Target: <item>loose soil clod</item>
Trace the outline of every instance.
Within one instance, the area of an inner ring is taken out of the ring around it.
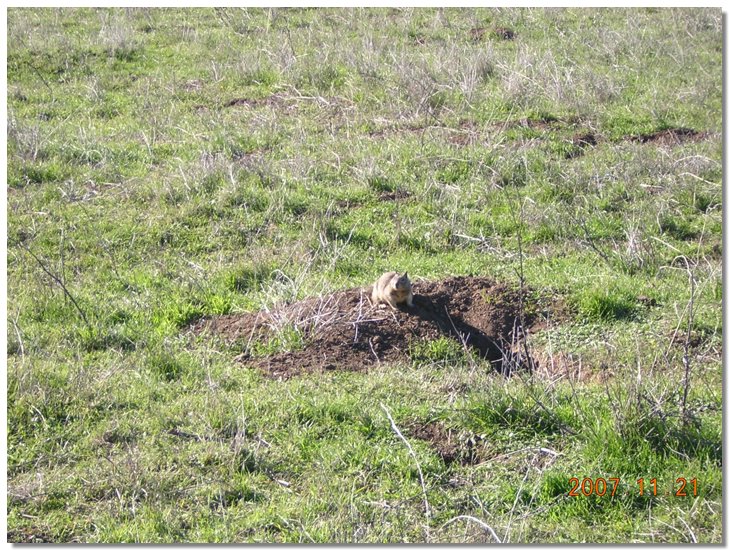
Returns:
[[[402,306],[398,311],[372,307],[368,288],[351,289],[291,304],[273,311],[215,317],[204,320],[192,329],[198,333],[207,331],[218,334],[228,341],[244,348],[239,360],[245,364],[259,368],[270,377],[286,379],[298,374],[328,370],[362,371],[386,361],[407,360],[413,344],[434,340],[444,336],[455,339],[491,362],[497,370],[513,369],[513,361],[524,363],[524,356],[512,351],[512,343],[519,332],[519,290],[481,277],[453,277],[439,281],[414,282],[414,307]],[[262,357],[253,357],[250,343],[269,341],[283,327],[293,327],[305,337],[305,348]],[[524,317],[527,328],[533,324],[536,315],[531,314]]]

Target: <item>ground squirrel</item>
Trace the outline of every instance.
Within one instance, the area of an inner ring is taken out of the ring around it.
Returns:
[[[376,305],[383,303],[390,305],[391,308],[395,309],[399,303],[405,302],[408,306],[413,306],[413,299],[412,284],[406,272],[401,276],[394,272],[387,272],[378,279],[373,286],[371,295],[373,304]]]

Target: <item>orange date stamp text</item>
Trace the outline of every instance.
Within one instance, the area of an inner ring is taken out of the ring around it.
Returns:
[[[587,477],[582,478],[572,477],[569,481],[571,488],[567,494],[572,497],[587,496],[606,496],[615,497],[621,484],[621,479],[616,477],[599,477],[595,478]],[[635,480],[635,485],[631,485],[628,490],[637,490],[639,496],[657,496],[661,494],[678,497],[698,496],[698,478],[687,479],[679,476],[671,488],[660,494],[658,480],[654,478],[647,479],[641,478]]]

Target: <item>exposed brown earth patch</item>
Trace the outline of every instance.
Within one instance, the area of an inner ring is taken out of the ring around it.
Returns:
[[[384,192],[379,195],[379,200],[384,201],[395,201],[407,199],[413,194],[403,189],[399,189],[392,192]]]
[[[7,532],[7,542],[10,543],[20,544],[33,543],[52,543],[56,542],[50,533],[42,529],[33,527],[23,527],[16,529],[12,529]]]
[[[574,135],[570,141],[572,147],[565,155],[566,158],[575,158],[583,155],[587,148],[595,147],[599,141],[597,137],[594,133],[587,131],[589,132],[580,132]]]
[[[597,145],[597,138],[595,134],[591,132],[577,133],[572,139],[573,144],[580,147],[593,146]]]
[[[479,436],[472,436],[468,437],[463,434],[459,434],[438,421],[430,422],[423,422],[416,421],[403,424],[406,434],[417,439],[427,442],[447,465],[457,462],[462,465],[471,465],[479,463],[484,443]]]
[[[372,307],[369,297],[369,288],[356,288],[287,305],[275,310],[239,315],[226,315],[205,319],[192,328],[195,333],[213,332],[243,350],[237,359],[245,365],[258,368],[271,377],[284,380],[296,375],[329,370],[366,371],[383,363],[408,359],[413,345],[437,339],[444,336],[463,343],[481,357],[488,359],[498,371],[509,372],[517,368],[531,367],[519,351],[519,290],[482,277],[452,277],[445,280],[414,282],[414,307],[401,306],[398,310]],[[304,348],[260,357],[255,356],[256,343],[269,342],[292,330],[303,336]],[[539,314],[537,304],[530,303],[523,320],[527,328],[534,326]]]
[[[655,143],[661,145],[677,145],[684,142],[691,141],[699,141],[707,138],[708,132],[701,132],[688,128],[673,128],[646,134],[631,135],[626,138],[631,141],[642,143]]]
[[[694,349],[701,347],[708,343],[717,336],[708,332],[709,331],[692,330],[690,334],[687,334],[685,330],[671,332],[669,336],[671,344],[679,348],[686,346],[689,348]]]

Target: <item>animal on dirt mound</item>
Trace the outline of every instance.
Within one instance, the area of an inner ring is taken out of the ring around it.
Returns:
[[[413,304],[413,299],[412,284],[406,271],[402,276],[395,272],[388,272],[384,274],[374,283],[371,296],[373,304],[382,306],[389,305],[392,309],[396,309],[397,305],[404,302],[410,308]]]

